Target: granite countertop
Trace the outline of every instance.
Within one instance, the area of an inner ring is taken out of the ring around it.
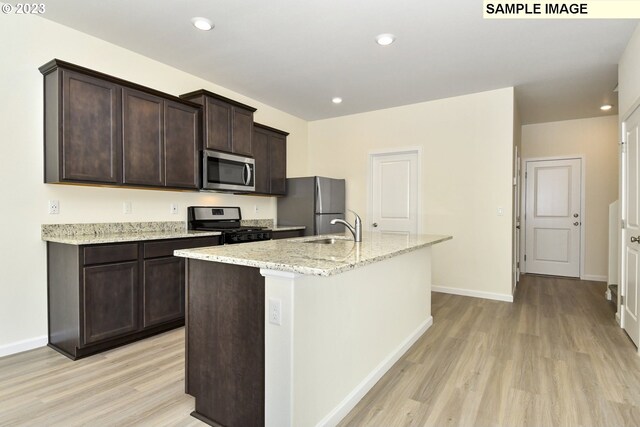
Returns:
[[[265,241],[214,247],[177,250],[173,254],[181,257],[283,271],[308,275],[329,276],[337,274],[451,239],[451,236],[439,235],[402,235],[365,232],[361,243],[355,243],[350,235],[329,235]],[[336,244],[305,243],[331,237],[337,239]]]
[[[302,230],[306,229],[306,226],[272,226],[274,227],[270,227],[271,231],[276,232],[287,231]]]
[[[221,232],[211,232],[187,230],[185,222],[181,221],[173,221],[169,222],[146,222],[112,223],[68,224],[42,224],[42,240],[52,242],[76,245],[81,245],[150,240],[172,239],[197,237],[218,236]]]

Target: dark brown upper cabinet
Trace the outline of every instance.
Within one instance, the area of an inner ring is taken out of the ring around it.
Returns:
[[[102,79],[64,69],[56,69],[45,75],[45,158],[45,182],[76,181],[115,184],[121,182],[121,165],[119,160],[121,147],[121,117],[120,113],[121,93],[119,85]]]
[[[198,158],[201,145],[201,106],[168,94],[56,59],[39,68],[44,75],[45,133],[45,183],[88,183],[150,187],[199,189],[199,173]]]
[[[165,99],[164,108],[164,157],[165,183],[166,187],[189,188],[199,188],[199,149],[201,140],[200,125],[200,118],[201,110],[185,104]]]
[[[256,172],[255,180],[256,186],[256,193],[272,195],[282,195],[286,194],[286,139],[289,133],[257,123],[254,123],[253,132],[255,168]]]
[[[257,109],[205,90],[199,90],[179,96],[203,107],[203,148],[218,151],[222,151],[249,156],[253,156],[252,138],[253,134],[253,114]]]
[[[164,175],[164,151],[163,130],[164,126],[163,99],[159,97],[123,87],[122,91],[123,105],[123,183],[153,186],[164,186],[165,182]]]

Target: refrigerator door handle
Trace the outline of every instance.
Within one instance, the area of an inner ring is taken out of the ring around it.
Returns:
[[[315,213],[323,213],[322,194],[320,183],[320,181],[316,176],[315,180],[316,192],[316,202],[317,204],[315,209]]]

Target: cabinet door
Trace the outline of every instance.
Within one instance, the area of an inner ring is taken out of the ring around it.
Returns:
[[[269,153],[270,175],[270,194],[281,195],[286,194],[286,139],[284,136],[276,135],[270,135],[269,140]]]
[[[253,112],[241,108],[233,107],[232,147],[232,151],[237,154],[252,156],[252,145],[253,123]]]
[[[143,298],[144,328],[168,321],[184,317],[185,304],[184,300],[185,278],[185,267],[184,258],[170,257],[144,260]]]
[[[123,88],[123,183],[128,184],[159,186],[164,186],[163,114],[163,102],[161,98],[131,89]]]
[[[164,115],[164,147],[165,183],[167,187],[199,188],[198,173],[199,169],[198,165],[199,125],[199,109],[170,101],[165,101]]]
[[[270,167],[269,162],[269,134],[255,127],[253,137],[253,152],[255,163],[255,193],[269,194],[270,190],[270,175],[269,171]]]
[[[120,87],[116,84],[70,71],[62,70],[62,146],[60,147],[61,171],[62,180],[101,182],[114,184],[120,181],[121,176],[120,155]]]
[[[83,285],[84,303],[82,313],[84,331],[83,336],[85,345],[91,343],[133,332],[138,329],[138,262],[129,262],[87,267],[83,268]]]
[[[213,98],[206,97],[206,131],[205,148],[214,150],[231,151],[231,113],[232,107],[228,104]]]

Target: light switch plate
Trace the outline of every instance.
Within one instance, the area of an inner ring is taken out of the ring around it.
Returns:
[[[281,299],[269,298],[269,323],[280,326],[282,321],[281,303]]]
[[[132,205],[131,201],[127,201],[123,202],[123,213],[126,214],[131,214],[132,212]]]

